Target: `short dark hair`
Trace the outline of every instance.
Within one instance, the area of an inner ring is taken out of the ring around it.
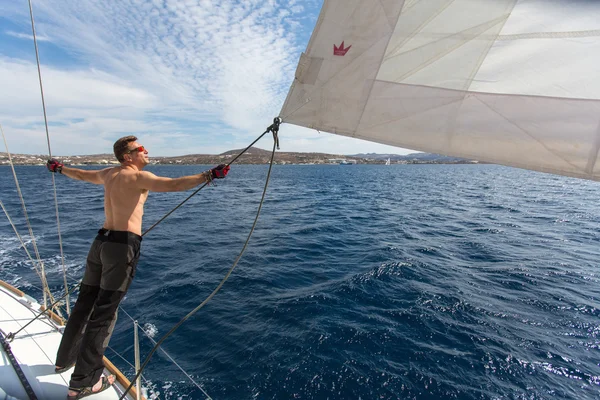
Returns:
[[[119,139],[115,142],[113,147],[115,156],[119,162],[125,162],[124,155],[129,151],[128,144],[137,140],[137,137],[133,136],[126,136]]]

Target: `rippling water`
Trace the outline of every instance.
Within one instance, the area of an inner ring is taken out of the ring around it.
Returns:
[[[260,222],[245,255],[220,293],[164,343],[164,349],[216,399],[600,399],[600,235],[600,184],[490,165],[413,165],[357,166],[275,166]],[[136,279],[121,306],[158,339],[211,292],[235,260],[251,227],[268,167],[264,166],[234,166],[228,179],[204,190],[145,237]],[[88,247],[103,220],[101,187],[57,177],[66,262],[72,282],[81,276]],[[22,167],[17,169],[42,257],[48,267],[51,285],[58,293],[62,281],[51,182],[43,167]],[[37,296],[39,284],[7,220],[0,221],[0,277]],[[145,374],[153,390],[165,399],[203,399],[203,395],[163,354],[156,354]],[[9,168],[0,167],[0,197],[23,234],[27,233]],[[186,197],[187,193],[151,194],[146,207],[145,228]],[[131,322],[122,312],[110,346],[132,363],[133,357]],[[158,175],[179,176],[207,169],[201,166],[151,167]],[[127,374],[133,370],[111,350],[106,353]],[[148,339],[142,339],[142,352],[146,355],[152,346]]]

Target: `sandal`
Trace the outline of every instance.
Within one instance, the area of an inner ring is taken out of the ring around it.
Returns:
[[[75,391],[78,393],[74,396],[68,395],[66,400],[76,400],[92,395],[97,394],[111,387],[112,386],[109,382],[107,378],[103,376],[102,379],[102,385],[98,391],[92,391],[93,386],[86,387],[82,388],[73,388],[69,387],[69,391]]]
[[[55,365],[55,373],[57,373],[59,374],[64,372],[68,370],[74,366],[75,364],[75,362],[74,362],[69,365],[65,367],[56,367]]]

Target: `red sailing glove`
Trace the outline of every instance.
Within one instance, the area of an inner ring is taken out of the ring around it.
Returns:
[[[230,166],[223,164],[221,164],[216,167],[210,170],[212,180],[213,179],[220,179],[225,178],[228,173],[230,169]]]
[[[47,161],[47,167],[49,171],[54,173],[58,172],[62,174],[62,169],[64,165],[57,160],[56,159],[52,159]]]

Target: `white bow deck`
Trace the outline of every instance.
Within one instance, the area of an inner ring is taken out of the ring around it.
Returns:
[[[61,374],[55,374],[54,369],[55,358],[62,336],[62,328],[45,315],[32,323],[15,337],[10,346],[13,353],[38,399],[65,399],[67,395],[68,385],[73,368]],[[5,335],[18,330],[25,325],[40,312],[41,306],[33,299],[0,280],[0,328]],[[22,400],[26,400],[28,396],[19,379],[4,349],[0,347],[0,387],[7,395]],[[108,362],[104,372],[105,376],[112,374],[117,375],[117,380],[111,389],[89,397],[94,400],[111,399],[118,399],[124,390],[123,386],[129,384],[126,378]],[[126,399],[136,399],[135,394],[129,393]]]

